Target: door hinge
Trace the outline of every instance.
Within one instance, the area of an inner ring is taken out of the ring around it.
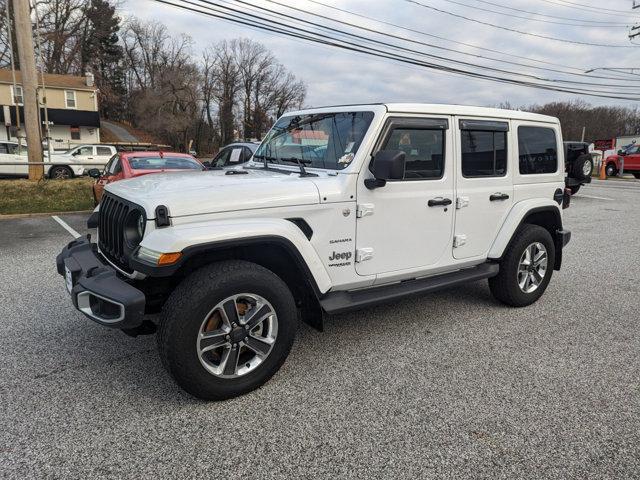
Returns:
[[[357,249],[356,252],[355,261],[358,263],[366,261],[366,260],[370,260],[373,256],[374,249],[372,248],[360,248],[362,249]]]
[[[469,197],[465,196],[461,196],[456,198],[456,208],[459,209],[463,208],[469,205]]]
[[[356,216],[357,218],[361,218],[369,215],[373,215],[374,211],[374,204],[366,203],[364,204],[358,204],[356,208]]]
[[[461,235],[456,235],[454,236],[453,247],[456,248],[465,245],[467,240],[467,236],[463,234],[459,234]]]

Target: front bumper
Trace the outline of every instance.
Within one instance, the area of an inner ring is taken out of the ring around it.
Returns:
[[[114,328],[129,329],[142,325],[145,308],[145,294],[119,277],[114,269],[101,261],[95,245],[86,238],[78,238],[67,245],[56,258],[57,272],[64,277],[74,306],[89,318],[102,325]]]

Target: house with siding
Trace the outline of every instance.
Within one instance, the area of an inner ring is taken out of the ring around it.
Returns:
[[[41,126],[42,138],[46,138],[45,119],[48,117],[53,149],[67,149],[79,144],[96,143],[100,142],[100,122],[98,110],[98,90],[95,86],[93,75],[80,76],[49,74],[44,74],[44,87],[39,73],[38,78],[39,87],[38,96],[40,107],[40,115],[39,122]],[[17,126],[18,114],[22,125],[24,117],[23,106],[24,94],[19,70],[15,72],[15,86],[11,69],[0,69],[0,121],[4,124],[4,128],[0,127],[0,141],[4,140],[17,141]],[[47,112],[45,112],[43,99],[46,98]]]

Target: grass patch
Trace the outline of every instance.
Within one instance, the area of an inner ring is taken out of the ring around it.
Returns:
[[[14,214],[58,212],[84,210],[92,210],[94,206],[91,186],[94,179],[84,177],[65,180],[43,180],[39,182],[34,182],[24,179],[0,180],[0,214]]]

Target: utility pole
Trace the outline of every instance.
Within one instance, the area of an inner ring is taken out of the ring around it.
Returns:
[[[37,76],[30,9],[30,2],[26,0],[13,0],[15,29],[22,82],[24,101],[24,124],[26,133],[29,168],[29,179],[37,181],[42,179],[44,174],[43,165],[33,164],[43,161],[42,145],[39,121],[38,89]]]
[[[630,30],[629,35],[629,39],[632,40],[637,37],[640,36],[640,25],[634,25]],[[633,3],[632,9],[634,10],[638,8],[640,8],[640,1],[636,0],[634,0]]]

